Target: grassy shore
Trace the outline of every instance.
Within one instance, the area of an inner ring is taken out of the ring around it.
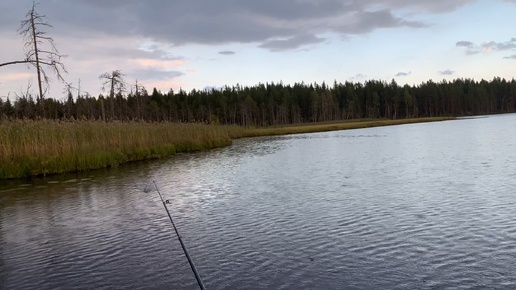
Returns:
[[[14,178],[63,173],[116,166],[126,162],[165,157],[180,152],[195,151],[224,146],[231,144],[232,138],[243,135],[244,128],[236,126],[216,126],[201,124],[159,123],[116,122],[110,123],[91,121],[83,121],[65,122],[44,120],[40,121],[17,121],[0,122],[0,179]]]
[[[248,136],[264,136],[283,135],[292,134],[309,133],[331,131],[355,129],[374,127],[387,126],[406,124],[441,121],[452,120],[456,118],[450,117],[434,117],[430,118],[416,118],[392,120],[374,119],[352,120],[348,120],[339,122],[321,123],[308,123],[295,125],[291,125],[279,127],[257,128],[248,132]]]
[[[279,135],[350,129],[446,120],[452,118],[423,118],[419,119],[391,120],[359,120],[335,123],[305,124],[281,127],[261,128],[245,128],[237,126],[198,124],[119,122],[108,123],[97,121],[52,121],[48,120],[34,121],[20,120],[0,122],[0,179],[18,178],[72,172],[116,166],[123,163],[134,161],[166,157],[176,153],[197,151],[230,145],[233,139],[255,136]]]

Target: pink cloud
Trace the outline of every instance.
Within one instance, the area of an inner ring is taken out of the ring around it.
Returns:
[[[184,65],[188,64],[188,61],[183,59],[169,60],[152,59],[146,58],[147,59],[141,58],[136,58],[138,59],[133,59],[129,60],[129,63],[132,64],[137,65],[144,68],[156,68],[164,70],[168,70],[177,68]]]
[[[17,73],[1,74],[1,78],[3,82],[12,81],[27,81],[36,74],[29,72],[26,73]]]

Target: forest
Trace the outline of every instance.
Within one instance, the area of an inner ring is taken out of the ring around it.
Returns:
[[[279,125],[334,121],[367,118],[397,119],[426,117],[457,116],[516,112],[516,81],[495,78],[490,81],[483,80],[459,79],[438,82],[430,81],[417,85],[398,85],[394,79],[390,82],[372,80],[361,83],[338,83],[334,81],[333,85],[297,83],[293,85],[278,83],[269,83],[252,86],[228,86],[219,89],[160,92],[154,88],[150,94],[144,87],[136,85],[128,94],[122,90],[106,95],[92,96],[79,94],[74,96],[70,90],[60,100],[52,98],[34,98],[29,94],[12,100],[0,98],[0,119],[47,119],[60,120],[64,119],[81,120],[171,122],[198,122],[214,124],[231,124],[262,127]]]
[[[280,125],[338,121],[352,119],[404,119],[411,118],[460,116],[516,112],[516,81],[496,78],[490,81],[466,79],[444,80],[437,82],[431,80],[417,85],[400,85],[395,81],[370,80],[363,83],[350,82],[327,84],[307,84],[303,82],[294,84],[270,83],[247,86],[236,85],[202,90],[160,92],[154,88],[150,94],[137,80],[134,86],[128,86],[123,79],[124,74],[119,70],[101,74],[99,78],[103,83],[103,88],[109,88],[108,93],[97,97],[82,93],[78,88],[76,96],[71,93],[76,91],[63,77],[67,72],[62,60],[65,56],[58,51],[53,40],[44,29],[51,27],[44,15],[38,14],[36,8],[38,4],[34,2],[18,30],[24,41],[25,58],[0,63],[0,67],[14,65],[25,64],[35,68],[37,79],[38,94],[31,93],[30,82],[27,91],[14,99],[0,97],[0,120],[11,119],[37,120],[41,119],[62,120],[140,121],[153,122],[195,122],[213,124],[266,127]],[[49,73],[54,74],[59,81],[66,84],[66,91],[61,98],[50,98],[45,95],[50,83]],[[127,92],[126,87],[132,88]]]

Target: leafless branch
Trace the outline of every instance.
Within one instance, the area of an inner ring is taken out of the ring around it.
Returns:
[[[27,12],[25,20],[21,21],[18,31],[25,41],[24,46],[25,50],[25,60],[19,61],[12,61],[0,64],[0,66],[25,63],[31,65],[36,68],[38,80],[39,96],[41,103],[45,93],[48,91],[51,80],[45,69],[50,69],[57,77],[58,81],[65,82],[63,74],[67,73],[65,66],[60,60],[66,56],[60,54],[55,45],[53,38],[48,36],[46,32],[41,30],[43,27],[54,27],[48,23],[45,15],[38,14],[36,10],[38,3],[34,2],[32,8]],[[44,117],[44,107],[41,105],[41,112]],[[47,49],[43,48],[46,44]]]
[[[0,67],[8,65],[19,64],[28,63],[32,62],[28,60],[24,60],[22,61],[12,61],[4,63],[0,63]]]

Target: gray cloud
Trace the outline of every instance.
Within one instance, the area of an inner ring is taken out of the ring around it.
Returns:
[[[9,31],[16,30],[19,26],[21,21],[24,17],[29,9],[30,9],[32,5],[32,1],[23,3],[23,1],[0,1],[0,29],[5,30],[11,30]]]
[[[168,52],[162,49],[155,47],[151,47],[147,49],[139,49],[137,48],[113,46],[114,47],[104,47],[99,50],[102,51],[102,55],[108,57],[118,57],[123,56],[127,58],[144,58],[162,60],[164,61],[169,60],[183,60],[184,57],[172,55]],[[90,50],[94,51],[98,53],[99,49],[93,46]]]
[[[182,45],[190,43],[206,44],[243,43],[257,42],[259,46],[273,50],[293,49],[305,44],[321,42],[321,35],[325,33],[352,34],[361,34],[384,28],[404,27],[419,28],[427,26],[427,24],[398,17],[394,12],[401,9],[405,11],[438,13],[451,11],[474,0],[436,0],[432,1],[414,0],[282,0],[243,1],[229,0],[188,0],[155,0],[151,2],[139,0],[114,0],[110,1],[92,0],[80,0],[74,1],[56,0],[43,2],[39,7],[41,14],[47,14],[58,33],[76,37],[91,37],[97,35],[117,37],[145,37],[156,41],[173,45]],[[17,25],[33,1],[22,0],[20,1],[1,1],[0,6],[0,24],[14,21]],[[314,37],[300,37],[306,34]],[[80,13],[70,13],[70,11],[80,11]]]
[[[455,71],[448,69],[446,70],[437,72],[441,75],[448,76],[455,74]]]
[[[224,55],[233,55],[236,53],[233,51],[220,51],[219,54]]]
[[[425,24],[420,22],[414,21],[407,21],[393,16],[392,12],[388,10],[382,10],[378,11],[361,11],[356,13],[350,18],[354,20],[353,23],[345,25],[338,27],[339,31],[346,34],[362,34],[371,32],[377,29],[385,28],[404,27],[421,28],[426,26]]]
[[[170,53],[175,47],[189,44],[216,45],[235,43],[246,43],[274,51],[282,51],[325,42],[327,35],[338,36],[342,39],[348,39],[351,35],[366,34],[380,29],[407,28],[420,29],[432,24],[417,20],[432,18],[422,14],[449,12],[476,1],[472,0],[322,0],[265,0],[261,1],[247,0],[155,0],[151,1],[137,0],[54,0],[41,2],[37,9],[39,13],[47,16],[49,21],[54,27],[43,29],[56,40],[57,46],[63,54],[70,55],[65,61],[70,71],[69,79],[81,78],[84,87],[98,88],[97,74],[119,68],[128,74],[129,79],[135,76],[143,80],[152,76],[159,78],[176,78],[182,74],[188,74],[196,70],[185,58]],[[32,0],[0,1],[0,35],[8,35],[2,38],[1,60],[23,58],[22,39],[16,37],[16,30],[32,4]],[[157,45],[142,49],[149,42]],[[220,55],[229,55],[230,50],[225,50]],[[131,72],[135,67],[142,70]],[[3,81],[2,87],[6,87],[7,82]],[[366,78],[359,74],[355,78]]]
[[[456,44],[457,47],[462,47],[466,48],[465,51],[465,52],[467,55],[471,55],[480,53],[480,50],[477,45],[470,41],[458,41]]]
[[[421,0],[361,0],[359,5],[365,5],[374,7],[378,8],[389,9],[402,9],[411,10],[417,12],[444,13],[452,11],[462,6],[476,2],[473,0],[456,0],[452,1],[444,0],[435,0],[431,1]]]
[[[502,43],[497,43],[492,41],[484,44],[483,43],[482,47],[499,51],[506,50],[511,50],[516,48],[516,39],[512,38],[511,41],[506,42]]]
[[[458,41],[456,44],[457,47],[469,47],[467,48],[475,47],[475,44],[473,42],[469,41]]]
[[[264,43],[259,47],[270,49],[272,51],[281,51],[285,50],[294,49],[304,45],[318,43],[325,41],[323,38],[316,37],[315,35],[305,34],[306,35],[301,35],[293,37],[287,39],[277,40],[271,40]]]
[[[130,75],[135,77],[137,79],[145,81],[146,80],[165,80],[182,76],[185,74],[179,71],[167,71],[155,69],[137,69],[139,70],[134,70],[129,73]]]
[[[516,59],[516,54],[514,55],[504,57],[504,59]],[[516,0],[515,1],[516,3]]]
[[[460,41],[456,43],[456,47],[464,47],[466,55],[471,55],[480,53],[484,52],[485,53],[497,52],[501,51],[516,50],[516,38],[511,38],[511,40],[504,42],[496,42],[494,41],[484,42],[480,44],[476,44],[472,42],[468,41]]]
[[[367,76],[363,74],[359,73],[354,76],[349,79],[351,80],[358,80],[367,78]]]
[[[410,75],[411,75],[412,72],[410,71],[408,72],[399,72],[394,76],[399,77],[404,77]]]

